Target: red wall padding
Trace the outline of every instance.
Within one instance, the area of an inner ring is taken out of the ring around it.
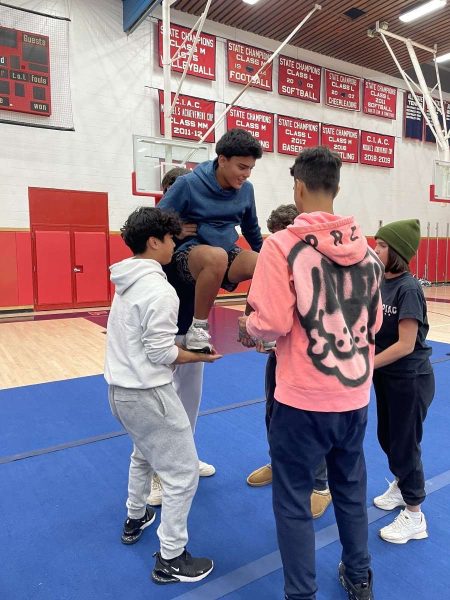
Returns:
[[[16,245],[17,267],[18,302],[19,306],[27,306],[33,304],[33,292],[32,269],[31,237],[29,232],[16,232]]]
[[[0,231],[0,307],[10,307],[33,306],[33,299],[31,249],[31,232],[11,231]],[[437,276],[438,281],[444,281],[446,276],[450,280],[450,248],[447,249],[447,238],[430,238],[429,242],[423,237],[420,245],[417,259],[411,260],[411,272],[420,278],[427,276],[430,281],[435,282],[436,266],[436,249],[438,261]],[[112,233],[109,238],[110,265],[132,255],[130,251],[126,246],[120,236]],[[246,293],[249,286],[248,282],[239,285],[235,293]],[[245,240],[239,240],[239,245],[248,248]],[[369,244],[373,247],[375,243],[373,237],[368,238]],[[428,260],[426,266],[427,250],[429,244]],[[222,289],[220,295],[228,295]],[[447,267],[445,264],[447,250]],[[56,281],[55,272],[52,277]],[[47,274],[50,279],[51,274]]]
[[[16,232],[1,232],[0,239],[0,302],[1,306],[14,306],[19,305],[18,294],[18,287],[16,249]]]

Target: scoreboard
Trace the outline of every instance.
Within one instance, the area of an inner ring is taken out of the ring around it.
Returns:
[[[10,28],[0,27],[0,110],[6,110],[46,116],[50,116],[51,108],[50,66],[49,55],[49,38],[44,35],[31,33]]]

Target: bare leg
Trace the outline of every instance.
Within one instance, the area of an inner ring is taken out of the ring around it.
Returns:
[[[228,274],[228,278],[231,282],[236,283],[252,278],[255,269],[258,253],[251,251],[244,251],[240,252],[231,265]],[[254,311],[247,301],[244,314],[247,315]]]
[[[252,278],[255,269],[258,256],[258,253],[252,251],[244,250],[239,253],[231,264],[228,274],[228,279],[233,283],[238,283]]]
[[[194,317],[198,319],[207,319],[219,290],[228,265],[228,257],[226,252],[221,248],[204,245],[199,245],[193,247],[188,256],[188,263],[189,269],[193,277],[196,281],[195,292],[195,298]]]

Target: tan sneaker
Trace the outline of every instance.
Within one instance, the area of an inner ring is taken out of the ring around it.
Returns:
[[[150,494],[147,499],[147,503],[151,506],[160,506],[162,503],[162,488],[160,480],[157,474],[153,473],[151,484],[151,489]]]
[[[249,486],[255,487],[259,487],[267,485],[272,482],[272,468],[270,463],[260,468],[257,469],[250,474],[247,478],[247,482]]]
[[[332,499],[329,489],[321,491],[317,490],[313,490],[311,497],[311,511],[313,519],[318,518],[323,515],[330,503]]]

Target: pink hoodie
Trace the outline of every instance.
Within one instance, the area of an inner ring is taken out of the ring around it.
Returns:
[[[382,322],[382,306],[379,288],[383,274],[383,265],[371,249],[353,217],[342,217],[322,212],[300,214],[288,228],[272,235],[265,240],[257,262],[248,300],[255,311],[247,319],[247,330],[252,337],[268,341],[277,340],[276,400],[299,409],[323,412],[342,412],[360,408],[368,404],[374,359],[374,337]]]

